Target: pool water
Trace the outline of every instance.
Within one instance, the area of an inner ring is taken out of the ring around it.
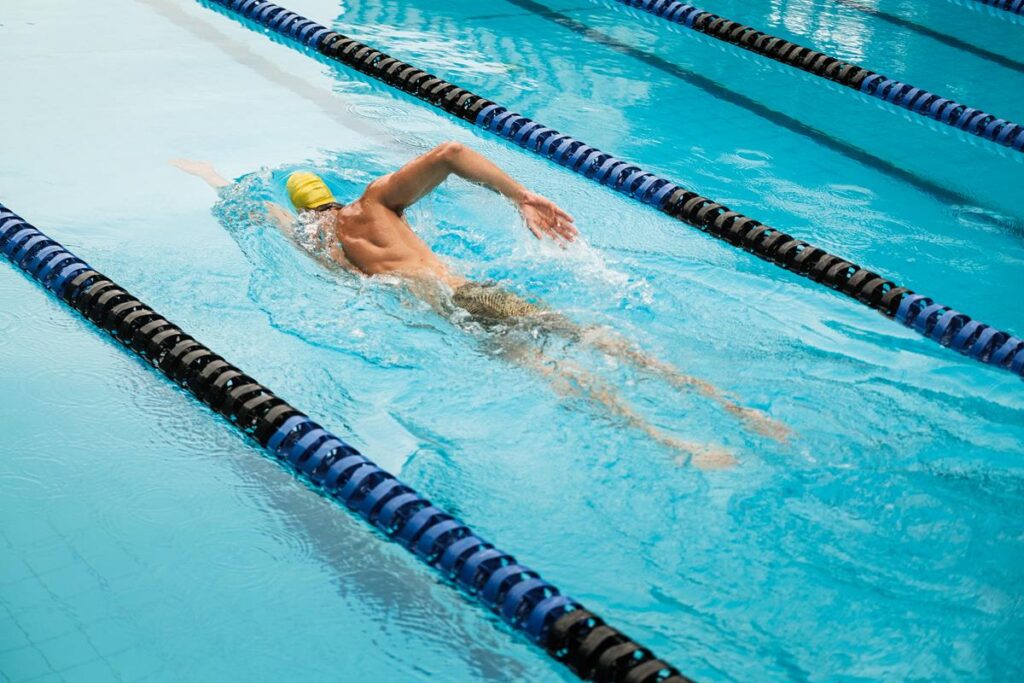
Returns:
[[[191,0],[113,0],[100,4],[15,0],[0,17],[0,53],[6,105],[0,113],[0,199],[186,330],[666,659],[699,680],[1018,679],[1024,674],[1024,393],[1019,378],[955,354],[859,305],[343,70],[319,63]],[[354,680],[572,680],[572,676],[407,554],[295,479],[212,414],[7,266],[0,280],[0,671],[7,680],[349,679]],[[288,7],[764,221],[858,262],[997,327],[1023,333],[1024,167],[1016,154],[598,0],[287,0]],[[462,329],[392,283],[326,270],[247,210],[284,198],[283,180],[292,169],[315,168],[342,194],[449,138],[471,145],[574,214],[584,239],[567,251],[532,239],[503,200],[455,180],[410,212],[418,233],[461,272],[540,299],[582,323],[611,327],[650,354],[711,382],[794,430],[788,444],[754,434],[713,404],[575,344],[551,343],[544,352],[585,367],[664,433],[731,450],[736,467],[703,472],[622,420],[500,356],[487,332]],[[1019,25],[948,3],[846,2],[709,0],[700,6],[1014,120],[1024,121]],[[167,163],[173,157],[208,159],[236,182],[222,198]],[[979,48],[952,47],[920,27]]]

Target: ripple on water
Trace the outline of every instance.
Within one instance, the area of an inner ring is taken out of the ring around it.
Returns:
[[[29,371],[21,377],[22,396],[36,401],[42,405],[68,409],[85,413],[92,412],[102,408],[104,404],[103,398],[110,395],[109,379],[111,374],[107,369],[87,364],[54,363]],[[104,410],[104,420],[124,418],[124,411],[108,411]]]
[[[53,479],[38,473],[23,471],[20,472],[6,472],[0,473],[0,494],[8,504],[13,504],[17,501],[30,504],[43,500],[53,499],[54,487]]]
[[[954,206],[955,217],[960,224],[973,229],[978,229],[988,232],[1001,233],[1014,230],[1014,221],[1010,218],[997,212],[979,207],[966,205]]]
[[[194,550],[196,557],[205,558],[210,565],[217,568],[219,574],[234,585],[248,590],[269,591],[280,581],[280,569],[282,562],[290,559],[288,551],[280,552],[272,536],[260,528],[253,529],[240,524],[232,524],[230,520],[215,518],[206,524],[204,529],[196,530]]]
[[[434,143],[426,138],[412,133],[407,132],[397,134],[392,137],[395,142],[404,146],[423,150],[427,150],[433,147]]]
[[[347,108],[350,112],[362,117],[367,118],[386,121],[396,117],[405,117],[409,115],[408,111],[398,105],[383,102],[379,103],[362,103],[350,104]]]
[[[825,189],[834,197],[852,203],[863,205],[868,204],[876,198],[876,195],[869,189],[854,185],[844,184],[828,184]]]
[[[725,157],[725,161],[739,168],[749,169],[765,167],[769,165],[771,161],[771,156],[763,151],[744,149],[739,149],[734,153]]]
[[[0,347],[10,342],[10,333],[13,329],[18,319],[11,313],[6,311],[0,310]]]
[[[197,403],[186,396],[184,391],[167,381],[149,377],[149,381],[139,381],[131,393],[131,398],[136,408],[153,428],[153,433],[158,435],[161,442],[172,443],[176,437],[192,434],[204,427],[206,422]],[[204,451],[214,446],[209,441],[210,435],[203,437]],[[209,422],[216,429],[221,427],[217,422]]]
[[[63,441],[58,449],[48,442],[50,435],[40,432],[39,436],[6,454],[9,460],[4,463],[4,471],[0,471],[0,498],[12,504],[17,499],[28,505],[38,505],[42,502],[53,503],[60,497],[73,495],[75,482],[81,475],[82,462],[69,455],[84,447],[84,443]]]

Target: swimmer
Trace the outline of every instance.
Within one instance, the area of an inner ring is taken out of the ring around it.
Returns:
[[[492,283],[473,282],[454,272],[413,230],[404,217],[407,210],[453,174],[501,194],[516,206],[528,230],[538,239],[551,239],[564,246],[574,241],[579,234],[572,216],[552,201],[527,189],[482,155],[458,142],[445,142],[394,171],[369,183],[358,198],[348,203],[339,202],[321,178],[309,172],[294,172],[287,180],[287,192],[298,214],[319,215],[318,228],[332,263],[364,275],[396,274],[409,284],[412,291],[438,308],[437,297],[430,294],[440,287],[450,291],[450,300],[470,320],[489,330],[507,326],[527,327],[579,342],[662,379],[679,390],[695,391],[721,406],[755,432],[783,442],[788,438],[788,429],[761,412],[735,403],[732,397],[703,380],[688,376],[669,364],[649,356],[618,335],[601,327],[583,327],[541,304],[530,302]],[[550,358],[538,350],[519,347],[505,356],[540,373],[562,394],[580,396],[596,403],[631,426],[679,452],[680,460],[707,469],[730,467],[736,460],[725,448],[687,442],[659,431],[623,402],[607,384],[574,363]],[[219,189],[231,184],[205,162],[176,159],[170,163]],[[267,203],[268,214],[285,234],[294,239],[295,216],[277,204]]]

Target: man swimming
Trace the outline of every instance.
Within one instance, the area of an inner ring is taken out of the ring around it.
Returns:
[[[452,174],[497,192],[515,204],[527,227],[537,239],[550,238],[565,246],[579,235],[572,216],[548,199],[527,189],[479,153],[457,142],[445,142],[400,168],[369,183],[359,198],[347,204],[339,203],[322,179],[309,172],[295,172],[287,178],[287,191],[296,211],[303,217],[316,217],[317,230],[332,263],[367,276],[387,274],[400,276],[414,292],[438,308],[437,288],[449,290],[451,302],[473,322],[487,329],[525,326],[576,341],[659,376],[678,389],[695,390],[716,402],[756,432],[784,441],[787,429],[758,411],[738,405],[731,398],[707,382],[684,374],[667,363],[651,358],[620,337],[601,327],[583,327],[538,303],[532,303],[492,283],[476,283],[452,271],[411,228],[404,213]],[[658,431],[621,400],[606,384],[570,361],[555,361],[539,351],[518,346],[506,356],[543,374],[559,392],[586,396],[658,441],[680,451],[696,465],[709,468],[729,466],[735,461],[724,449],[687,442]],[[230,185],[208,163],[178,159],[171,162],[186,172],[199,176],[217,189]],[[288,236],[294,239],[295,216],[280,206],[267,203],[268,214]]]

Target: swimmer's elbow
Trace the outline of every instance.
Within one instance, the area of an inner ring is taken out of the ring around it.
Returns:
[[[435,147],[434,152],[438,159],[449,165],[454,164],[463,154],[466,148],[464,144],[456,141],[446,141]]]

